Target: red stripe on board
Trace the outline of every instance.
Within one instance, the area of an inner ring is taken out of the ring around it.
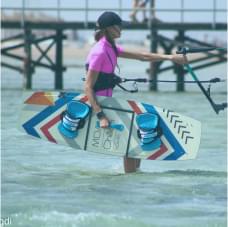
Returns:
[[[41,127],[41,130],[43,133],[47,138],[50,142],[52,142],[57,143],[57,142],[51,134],[50,135],[49,129],[59,121],[61,120],[60,115],[58,115],[50,121],[48,123]],[[85,102],[89,101],[88,100],[88,98],[89,97],[85,96],[81,98],[80,101]]]
[[[142,112],[135,102],[133,101],[128,101],[128,102],[134,111],[134,112],[138,114],[142,113]]]
[[[167,147],[163,144],[162,144],[159,150],[155,153],[147,158],[147,159],[154,160],[161,156],[163,154],[168,151]]]
[[[50,142],[58,143],[56,141],[51,134],[50,135],[49,128],[50,128],[54,125],[59,121],[60,121],[60,115],[58,115],[50,121],[48,123],[41,127],[41,130]]]
[[[88,98],[89,97],[85,96],[84,97],[80,99],[80,101],[85,102],[89,101],[88,100]]]

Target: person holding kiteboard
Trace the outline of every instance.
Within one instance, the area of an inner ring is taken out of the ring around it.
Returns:
[[[96,44],[92,48],[89,53],[86,60],[86,70],[87,72],[85,84],[85,92],[93,109],[97,116],[100,122],[100,127],[105,128],[109,127],[110,122],[108,116],[106,116],[95,96],[104,96],[111,97],[113,91],[112,80],[116,79],[114,72],[117,65],[117,59],[118,57],[138,60],[151,62],[156,61],[160,61],[169,60],[175,63],[180,64],[186,64],[187,60],[185,56],[180,54],[176,54],[170,55],[154,53],[129,51],[120,46],[115,43],[115,39],[120,38],[121,34],[122,27],[128,23],[122,20],[119,15],[113,12],[103,12],[99,17],[96,23],[95,32],[95,36]],[[124,157],[124,167],[125,173],[129,173],[134,172],[140,167],[140,159],[135,159]]]

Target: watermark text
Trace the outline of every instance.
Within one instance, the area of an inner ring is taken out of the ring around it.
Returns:
[[[0,223],[0,227],[3,227],[8,226],[12,224],[11,218],[9,217],[5,217],[7,218],[1,218]]]

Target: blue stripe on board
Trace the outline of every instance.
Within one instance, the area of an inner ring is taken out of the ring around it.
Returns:
[[[185,152],[183,148],[177,140],[171,131],[162,118],[160,118],[160,125],[163,131],[163,133],[168,141],[174,149],[174,152],[165,158],[164,160],[176,160],[180,158]],[[151,113],[155,113],[155,114],[159,115],[159,114],[152,105],[150,105],[142,103],[142,104],[147,111]]]
[[[62,97],[55,101],[55,105],[51,106],[49,106],[46,108],[41,112],[40,112],[32,118],[30,119],[22,125],[22,126],[28,134],[40,138],[39,134],[38,134],[34,128],[34,127],[46,118],[59,109],[75,97],[79,95],[81,93],[66,93],[68,94],[63,97]]]

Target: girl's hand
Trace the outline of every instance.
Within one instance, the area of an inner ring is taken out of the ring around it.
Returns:
[[[172,62],[179,64],[183,65],[181,64],[187,64],[188,62],[186,55],[178,54],[173,54],[171,60],[172,58]]]
[[[104,118],[100,119],[100,126],[101,128],[105,128],[109,127],[109,121],[107,117],[102,117]]]

